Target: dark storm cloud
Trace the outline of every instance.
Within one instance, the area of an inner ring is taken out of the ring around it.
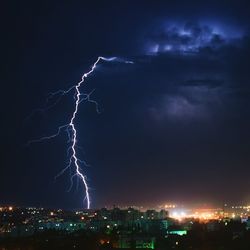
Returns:
[[[204,58],[204,56],[197,55],[190,57],[178,54],[171,54],[171,56],[167,55],[152,57],[152,60],[146,68],[144,72],[145,78],[143,91],[147,92],[151,87],[153,91],[153,97],[149,104],[146,100],[142,101],[146,104],[150,114],[160,122],[163,122],[166,118],[166,122],[170,119],[176,119],[180,121],[189,120],[206,119],[212,114],[211,110],[217,105],[224,101],[224,86],[226,83],[227,75],[225,74],[224,65],[218,60],[208,58]],[[152,84],[152,80],[148,81],[147,79],[155,79]],[[153,83],[157,80],[157,86]]]
[[[199,104],[195,104],[193,103],[182,95],[178,94],[174,95],[167,95],[162,98],[160,105],[152,107],[148,110],[151,112],[153,118],[162,123],[164,119],[168,119],[169,120],[174,119],[181,122],[192,119],[194,120],[198,119],[205,118],[208,112],[205,109],[203,105]]]
[[[226,28],[223,24],[215,23],[206,23],[202,22],[167,22],[159,27],[155,27],[154,31],[149,36],[148,41],[147,52],[151,54],[170,52],[196,53],[201,51],[203,49],[210,49],[215,50],[219,49],[224,46],[227,46],[232,44],[236,45],[241,40],[243,35],[241,29]]]
[[[225,109],[228,104],[233,102],[232,98],[234,95],[240,98],[240,94],[246,98],[249,88],[249,77],[247,71],[247,55],[249,55],[249,34],[242,27],[231,25],[229,23],[214,21],[208,21],[191,22],[187,21],[163,21],[159,27],[154,26],[154,29],[148,31],[148,36],[145,40],[147,51],[152,59],[152,63],[157,70],[157,75],[166,75],[166,81],[162,85],[161,93],[162,99],[155,102],[149,109],[151,114],[160,121],[171,118],[181,120],[212,119],[218,110]],[[234,103],[237,108],[239,105],[240,99],[239,102]]]

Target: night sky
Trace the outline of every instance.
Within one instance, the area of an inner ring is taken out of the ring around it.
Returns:
[[[78,135],[79,155],[91,165],[84,168],[91,190],[92,208],[108,205],[157,205],[172,201],[186,203],[204,203],[221,204],[225,202],[250,202],[250,65],[250,9],[246,1],[218,3],[224,1],[95,1],[11,1],[2,5],[1,24],[1,154],[0,177],[0,204],[30,205],[50,207],[72,208],[83,207],[83,186],[75,180],[71,192],[66,192],[70,185],[69,172],[54,180],[55,176],[67,165],[67,136],[63,133],[55,139],[26,147],[28,140],[55,133],[60,125],[67,123],[73,110],[74,100],[72,94],[63,97],[55,107],[46,110],[46,100],[48,93],[68,88],[80,80],[83,73],[88,71],[98,56],[115,56],[134,61],[134,65],[115,62],[104,62],[99,65],[95,74],[91,75],[82,91],[87,93],[95,89],[91,97],[99,102],[101,113],[96,113],[93,103],[82,102],[76,121]],[[55,99],[51,98],[47,104],[52,104]]]

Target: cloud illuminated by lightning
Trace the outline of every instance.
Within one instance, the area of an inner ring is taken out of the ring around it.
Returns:
[[[68,141],[70,145],[68,149],[68,153],[70,153],[69,161],[67,165],[56,177],[57,177],[64,173],[68,169],[74,166],[74,174],[71,175],[71,184],[74,177],[78,177],[83,184],[85,191],[85,196],[87,207],[89,210],[91,202],[88,183],[87,178],[84,174],[80,166],[81,162],[84,166],[88,166],[86,162],[79,159],[77,155],[77,131],[75,125],[75,119],[77,115],[80,103],[83,101],[86,101],[94,103],[96,107],[96,111],[99,113],[98,103],[90,98],[90,97],[94,90],[87,94],[82,94],[80,91],[81,86],[83,85],[88,76],[94,72],[97,66],[100,61],[104,61],[109,62],[113,61],[132,64],[134,63],[131,61],[127,61],[123,59],[116,57],[107,58],[105,57],[98,57],[94,63],[89,71],[83,74],[81,80],[75,85],[66,90],[60,90],[50,94],[49,99],[57,95],[60,97],[51,105],[45,108],[45,111],[51,108],[57,104],[60,100],[62,96],[67,94],[74,90],[75,91],[74,96],[74,110],[70,119],[70,123],[60,126],[55,134],[30,141],[28,145],[32,143],[39,142],[57,137],[64,129],[67,133],[68,137]],[[38,109],[38,111],[44,110],[42,109]]]

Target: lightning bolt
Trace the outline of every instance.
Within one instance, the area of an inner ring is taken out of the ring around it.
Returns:
[[[96,107],[96,111],[99,113],[98,103],[91,99],[91,94],[95,91],[93,90],[88,94],[82,94],[80,90],[81,87],[85,82],[89,75],[91,75],[95,70],[100,61],[104,61],[109,62],[113,61],[131,64],[133,64],[133,61],[129,61],[116,57],[112,57],[108,58],[99,56],[92,66],[90,70],[82,75],[81,80],[77,84],[72,86],[66,90],[60,90],[50,94],[47,100],[47,103],[53,96],[58,96],[54,103],[43,109],[38,109],[35,111],[46,111],[54,106],[60,101],[62,96],[67,94],[74,90],[75,94],[74,95],[74,109],[69,123],[64,125],[60,126],[55,134],[37,139],[29,141],[27,145],[55,138],[60,134],[62,130],[66,131],[70,145],[68,149],[68,154],[71,153],[68,164],[66,166],[56,177],[56,178],[63,174],[67,169],[71,168],[73,164],[75,171],[71,176],[71,187],[72,183],[74,177],[78,177],[82,181],[85,191],[85,197],[87,208],[89,210],[91,203],[90,197],[89,186],[87,181],[87,177],[84,174],[82,169],[80,166],[81,162],[84,166],[88,166],[88,164],[77,156],[77,131],[75,125],[75,119],[79,110],[79,106],[82,101],[86,101],[94,103]]]

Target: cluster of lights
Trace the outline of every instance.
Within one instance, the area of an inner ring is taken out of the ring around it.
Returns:
[[[167,204],[163,207],[165,207],[165,209],[172,209],[178,207],[174,204]]]
[[[187,217],[187,216],[186,212],[182,211],[176,211],[172,212],[170,216],[175,219],[180,220],[181,220]]]
[[[9,212],[13,211],[14,207],[13,206],[9,206],[7,207],[0,207],[0,212],[7,211],[11,211]]]
[[[170,215],[170,217],[180,221],[187,218],[191,218],[200,220],[204,220],[204,221],[208,220],[217,219],[219,218],[219,214],[218,212],[200,211],[194,211],[196,212],[189,211],[191,212],[183,211],[173,211]]]
[[[192,215],[189,216],[192,217],[196,219],[205,220],[218,219],[218,215],[217,213],[205,212],[197,212],[197,211]]]

